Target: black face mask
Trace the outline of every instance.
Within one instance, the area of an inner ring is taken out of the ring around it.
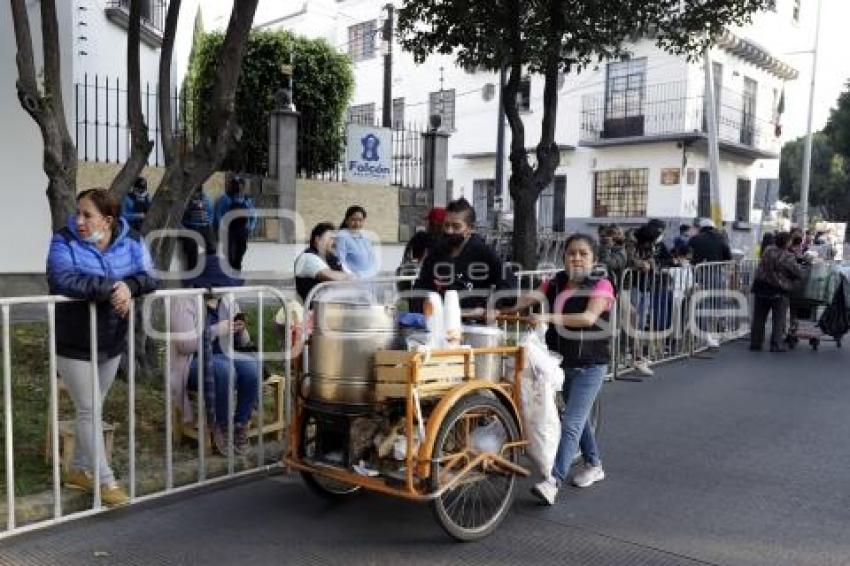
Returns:
[[[442,238],[444,242],[448,245],[453,248],[458,247],[464,243],[465,237],[461,234],[443,234]]]

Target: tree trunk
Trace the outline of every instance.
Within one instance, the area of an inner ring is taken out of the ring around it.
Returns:
[[[166,168],[173,163],[176,157],[175,142],[172,124],[173,118],[173,111],[171,101],[171,64],[179,15],[182,0],[171,0],[167,12],[159,65],[159,107],[161,142]]]
[[[179,229],[183,213],[193,190],[207,180],[212,173],[221,165],[229,149],[241,136],[241,130],[235,121],[235,96],[243,58],[258,0],[240,0],[234,4],[219,58],[220,64],[217,69],[210,105],[206,110],[211,116],[215,136],[203,139],[184,156],[173,154],[174,159],[167,167],[162,180],[155,193],[151,208],[145,218],[142,231],[146,234],[153,229]],[[164,271],[170,267],[175,241],[171,237],[153,240],[151,252],[156,265]],[[166,114],[171,116],[171,97],[165,97],[168,107]]]
[[[519,64],[512,65],[510,78],[506,86],[503,98],[508,122],[512,132],[512,139],[510,159],[512,168],[509,186],[514,208],[514,229],[512,239],[513,255],[512,259],[526,270],[536,270],[538,233],[537,204],[539,196],[554,179],[554,173],[560,163],[560,151],[554,139],[558,105],[557,82],[560,66],[562,39],[564,26],[561,1],[552,0],[550,4],[550,26],[549,51],[544,71],[545,83],[541,137],[536,149],[537,161],[533,170],[529,164],[525,146],[524,126],[518,111],[516,100],[522,68]],[[564,214],[563,210],[553,212]]]
[[[77,163],[77,150],[67,128],[63,100],[58,33],[55,0],[43,0],[40,5],[44,59],[44,92],[39,91],[33,52],[32,38],[25,0],[10,0],[17,50],[16,59],[18,71],[17,94],[22,107],[33,119],[41,131],[43,142],[43,169],[48,178],[47,195],[50,208],[52,229],[57,230],[63,227],[75,209]]]
[[[131,152],[123,166],[110,185],[110,190],[120,201],[126,195],[130,187],[138,177],[146,164],[154,143],[149,139],[148,128],[144,120],[141,107],[140,54],[141,0],[130,0],[127,48],[128,97],[127,115],[132,139]]]

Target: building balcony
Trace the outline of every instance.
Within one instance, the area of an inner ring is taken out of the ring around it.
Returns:
[[[154,48],[160,48],[162,43],[168,2],[164,0],[143,0],[141,4],[141,15],[140,38],[146,44]],[[130,0],[107,0],[105,14],[110,21],[126,30],[129,24],[129,16]]]
[[[615,94],[595,93],[584,96],[582,100],[580,145],[587,147],[607,147],[664,142],[707,143],[707,133],[703,89],[691,87],[690,93],[686,82],[646,85],[642,92],[630,91]],[[771,105],[729,89],[720,89],[717,106],[718,138],[721,152],[749,159],[777,159],[781,147]]]

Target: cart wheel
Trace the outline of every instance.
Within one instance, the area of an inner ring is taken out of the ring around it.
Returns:
[[[361,488],[347,483],[334,480],[306,471],[302,471],[301,476],[309,489],[323,498],[336,501],[346,498],[359,492]],[[316,437],[317,429],[315,418],[308,414],[303,421],[301,437],[301,456],[307,459],[315,459],[316,451]]]
[[[819,347],[820,341],[819,339],[815,338],[810,338],[809,343],[811,347],[814,351],[817,351]]]
[[[508,513],[516,491],[516,477],[514,473],[500,469],[495,465],[485,463],[471,470],[453,487],[434,500],[432,505],[437,521],[448,534],[459,541],[472,541],[486,537],[495,530]],[[462,399],[448,412],[437,433],[431,473],[431,490],[436,491],[444,484],[454,478],[453,469],[461,470],[468,462],[464,454],[478,454],[472,445],[472,432],[483,426],[491,427],[493,432],[504,436],[504,443],[520,441],[518,427],[513,416],[498,399],[476,394]],[[503,453],[503,457],[514,463],[518,462],[518,449]],[[459,457],[449,461],[454,456]]]

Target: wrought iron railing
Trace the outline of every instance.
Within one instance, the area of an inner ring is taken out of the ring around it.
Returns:
[[[703,89],[681,81],[649,85],[642,90],[607,97],[605,92],[589,94],[582,97],[581,127],[580,141],[588,144],[611,140],[683,134],[705,135],[707,128],[705,114]],[[732,89],[724,88],[719,91],[717,108],[718,136],[720,141],[775,153],[779,148],[776,123],[770,105]]]

